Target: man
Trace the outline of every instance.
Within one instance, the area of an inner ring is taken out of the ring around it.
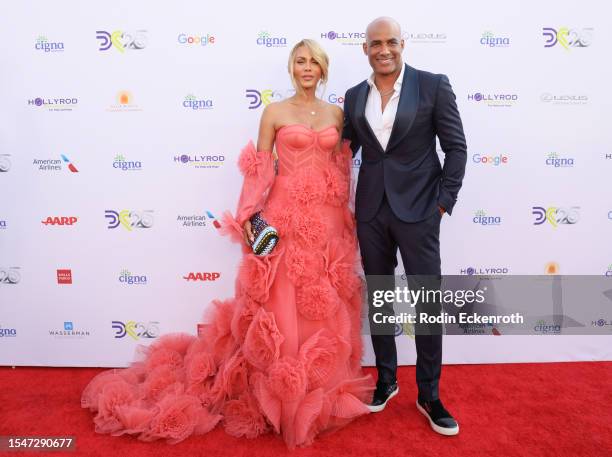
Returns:
[[[381,17],[368,24],[363,49],[373,70],[369,79],[346,91],[344,107],[345,113],[343,137],[351,141],[353,155],[361,146],[362,156],[355,201],[358,239],[366,278],[393,278],[398,247],[410,282],[411,275],[429,275],[439,279],[440,272],[439,228],[443,213],[451,214],[465,171],[467,148],[460,117],[448,78],[412,68],[401,61],[404,42],[399,24],[393,18]],[[428,419],[434,431],[446,435],[456,435],[459,430],[458,424],[439,399],[439,384],[442,354],[442,336],[439,330],[430,334],[417,331],[415,338],[417,351],[416,376],[418,391],[417,407]],[[368,279],[368,291],[370,307],[370,324],[379,380],[369,409],[373,412],[382,411],[389,400],[399,392],[396,376],[397,358],[394,332],[374,331],[372,320],[372,281]],[[445,154],[444,167],[440,165],[436,150],[436,135]]]

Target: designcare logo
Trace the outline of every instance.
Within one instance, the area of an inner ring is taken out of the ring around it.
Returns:
[[[139,211],[133,210],[123,210],[119,211],[111,210],[105,210],[105,218],[108,219],[107,229],[115,229],[121,225],[126,230],[131,232],[135,229],[145,229],[153,227],[154,223],[154,210],[148,210]]]
[[[112,328],[114,331],[114,339],[120,339],[129,336],[135,340],[157,338],[160,333],[158,321],[140,322],[131,320],[126,322],[120,321],[112,321]]]
[[[221,224],[210,211],[206,210],[204,214],[184,215],[177,215],[177,222],[183,227],[195,228],[206,227],[208,226],[209,221],[212,221],[213,226],[217,229],[221,229]]]
[[[255,43],[259,46],[263,46],[268,48],[273,47],[287,47],[287,41],[286,37],[278,37],[274,36],[267,31],[261,31],[258,35]]]
[[[18,284],[21,280],[20,267],[4,267],[0,266],[0,284],[13,284],[11,285]]]
[[[72,273],[71,269],[57,269],[57,280],[58,284],[71,284],[73,283],[72,278]]]
[[[487,93],[477,92],[473,94],[468,94],[467,98],[470,101],[484,104],[490,107],[511,107],[515,105],[518,100],[518,95],[513,93]]]
[[[184,276],[183,277],[187,282],[192,281],[200,281],[204,282],[213,281],[213,282],[219,279],[222,273],[216,272],[191,272]]]
[[[205,47],[216,43],[216,37],[209,34],[203,35],[193,35],[182,33],[178,35],[177,40],[179,44],[192,47],[200,46],[201,47]]]
[[[96,39],[100,42],[98,50],[102,52],[110,50],[111,47],[120,53],[125,53],[126,51],[139,50],[146,48],[148,40],[148,32],[145,30],[137,30],[132,32],[128,31],[116,30],[112,32],[102,30],[100,31],[96,31]]]
[[[256,109],[262,106],[267,107],[270,103],[279,101],[283,99],[282,92],[269,89],[259,90],[253,89],[246,89],[245,96],[249,102],[248,103],[248,109]]]
[[[124,171],[140,171],[144,168],[141,161],[131,161],[126,159],[124,155],[119,154],[114,157],[113,164],[112,164],[114,169],[118,169]]]
[[[532,209],[532,214],[536,217],[532,225],[543,225],[546,221],[555,228],[559,225],[573,225],[579,222],[580,218],[580,207],[576,206],[570,207],[550,207],[546,208],[544,207],[534,206]]]
[[[48,216],[46,219],[41,221],[42,224],[46,226],[50,225],[55,226],[71,226],[75,225],[78,220],[78,218],[74,216],[67,217],[65,216]]]
[[[120,273],[118,280],[121,284],[130,285],[147,285],[148,280],[146,275],[133,275],[128,269],[123,269]]]
[[[574,158],[570,157],[564,157],[559,154],[555,152],[550,152],[546,157],[545,163],[548,167],[559,168],[570,168],[574,166]]]
[[[497,35],[490,31],[485,31],[482,35],[480,40],[480,44],[487,47],[494,48],[506,48],[510,46],[510,38],[508,37],[497,36]]]
[[[8,172],[11,168],[12,165],[10,159],[10,155],[8,154],[0,154],[0,173]]]
[[[509,156],[504,154],[490,155],[484,155],[476,153],[472,155],[472,162],[481,165],[487,165],[496,167],[508,164],[509,160]]]
[[[174,162],[179,164],[186,165],[199,169],[214,169],[222,167],[225,164],[226,156],[222,154],[214,155],[194,155],[183,154],[181,155],[177,155],[173,157]]]
[[[562,27],[557,29],[549,27],[544,27],[542,30],[542,34],[545,39],[544,46],[546,48],[556,47],[558,45],[567,51],[569,51],[573,48],[582,48],[589,47],[592,43],[594,29],[590,27],[580,29],[578,28],[574,28]]]
[[[501,225],[502,221],[500,216],[488,216],[484,210],[478,210],[472,219],[473,223],[484,226],[497,226]]]
[[[78,104],[78,98],[74,97],[55,97],[51,98],[37,97],[32,99],[28,99],[27,102],[28,106],[45,108],[49,111],[54,112],[62,112],[73,111]]]
[[[182,107],[192,110],[209,110],[213,109],[213,103],[212,99],[199,99],[194,95],[191,94],[187,95],[182,103]]]
[[[43,35],[36,38],[34,48],[39,51],[46,52],[44,53],[53,52],[64,52],[64,42],[57,42],[49,41],[47,37]]]
[[[366,36],[365,32],[351,31],[328,31],[320,34],[320,39],[327,39],[339,43],[343,45],[360,45],[365,42]]]
[[[61,159],[33,159],[33,165],[35,165],[39,171],[46,171],[48,172],[61,171],[64,166],[72,173],[78,173],[78,170],[73,162],[64,154],[60,154]]]

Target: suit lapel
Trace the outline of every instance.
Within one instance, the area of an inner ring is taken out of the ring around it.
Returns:
[[[397,112],[392,129],[390,138],[387,146],[387,150],[391,149],[401,141],[409,131],[415,119],[418,107],[419,97],[419,93],[418,74],[417,70],[405,64],[404,74]]]
[[[376,146],[381,153],[384,153],[384,150],[373,132],[369,123],[368,122],[365,114],[366,104],[370,88],[369,83],[364,82],[359,89],[356,98],[354,118],[357,122],[356,123],[361,132],[362,137],[371,139],[371,143]]]

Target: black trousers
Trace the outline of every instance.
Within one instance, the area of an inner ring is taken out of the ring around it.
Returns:
[[[409,281],[409,288],[416,287],[410,282],[411,275],[431,275],[439,278],[441,267],[439,243],[439,233],[441,216],[438,211],[427,219],[414,223],[403,222],[395,216],[385,197],[375,217],[367,222],[357,222],[357,231],[365,276],[383,275],[393,281],[397,260],[398,247]],[[415,337],[417,357],[416,366],[416,379],[420,399],[429,401],[438,399],[442,356],[442,331],[425,332],[417,330]],[[397,363],[397,352],[393,330],[385,332],[375,331],[371,327],[373,348],[375,353],[379,382],[392,383],[396,381]],[[368,279],[368,295],[370,314],[374,308],[372,304],[372,283]],[[381,287],[379,278],[376,287]],[[390,283],[386,287],[394,287]]]

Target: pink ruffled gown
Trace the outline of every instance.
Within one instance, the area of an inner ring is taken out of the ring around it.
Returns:
[[[252,438],[268,432],[281,433],[289,448],[310,444],[318,433],[334,430],[368,411],[364,403],[370,399],[374,384],[372,378],[363,374],[360,364],[362,352],[360,329],[361,284],[355,272],[357,250],[353,216],[348,207],[351,155],[347,145],[334,153],[340,137],[335,126],[316,132],[302,125],[289,125],[277,130],[278,174],[274,172],[274,162],[271,152],[257,152],[252,142],[244,148],[239,159],[244,182],[236,218],[226,213],[223,230],[244,246],[244,254],[237,278],[235,298],[215,302],[205,317],[206,326],[198,337],[185,334],[165,335],[148,347],[139,347],[140,358],[128,368],[108,370],[96,376],[82,393],[81,406],[93,410],[96,432],[115,435],[130,434],[145,442],[163,438],[174,444],[192,435],[202,435],[221,423],[228,434]],[[278,230],[280,239],[272,253],[262,257],[255,256],[242,240],[242,224],[259,209],[265,219]]]

